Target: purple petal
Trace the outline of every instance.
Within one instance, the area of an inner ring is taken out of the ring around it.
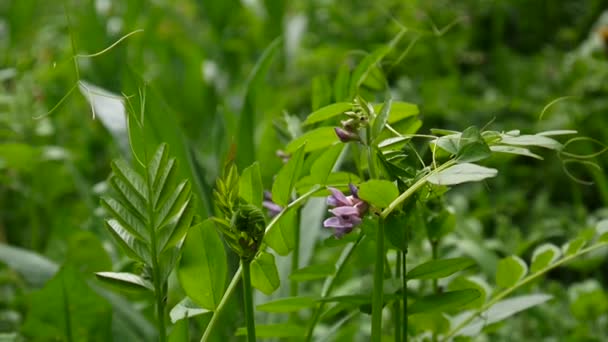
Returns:
[[[328,187],[328,188],[332,194],[332,195],[327,198],[327,204],[331,206],[339,206],[352,205],[352,203],[341,191],[337,189],[332,187]]]
[[[349,184],[349,188],[353,197],[358,199],[358,189],[354,184],[350,183]]]
[[[266,190],[264,192],[264,199],[268,201],[272,201],[272,193],[270,191]]]
[[[351,206],[340,206],[328,211],[337,216],[343,217],[348,216],[358,216],[360,211],[356,208]]]
[[[275,216],[283,210],[283,208],[273,202],[269,201],[263,201],[262,205],[266,208],[268,209],[270,218]]]
[[[332,217],[327,219],[323,222],[323,226],[327,228],[352,228],[352,224],[348,222],[346,222],[342,220],[338,217]]]
[[[351,141],[359,140],[359,138],[357,134],[338,127],[334,128],[336,134],[340,141],[345,143]]]

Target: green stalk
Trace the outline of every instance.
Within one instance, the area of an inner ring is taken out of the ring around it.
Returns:
[[[407,247],[402,253],[402,257],[403,261],[402,266],[402,287],[403,285],[402,291],[403,313],[403,325],[402,323],[403,335],[404,341],[408,342],[408,312],[407,289],[407,265],[406,261],[407,251]]]
[[[401,315],[401,309],[400,304],[402,303],[398,300],[395,300],[393,304],[394,319],[395,335],[395,342],[401,342],[402,338],[401,330],[400,326],[402,322]],[[395,274],[398,280],[401,276],[402,260],[402,255],[401,251],[397,251],[396,256],[396,261]]]
[[[229,298],[235,290],[243,272],[243,267],[239,266],[223,296],[207,326],[200,341],[203,342],[207,341],[210,337],[213,329],[217,323],[221,313],[224,309]],[[274,227],[282,216],[290,210],[298,206],[308,198],[318,191],[319,186],[314,186],[311,190],[304,194],[292,202],[283,210],[274,217],[265,229],[265,236]],[[260,250],[265,250],[263,246]]]
[[[384,287],[383,289],[384,277],[384,219],[380,218],[376,236],[376,256],[374,272],[374,277],[372,299],[372,336],[371,340],[374,342],[381,342],[382,336],[382,321],[383,301]]]
[[[293,274],[299,267],[300,242],[300,215],[297,215],[296,225],[294,230],[295,238],[294,250],[292,252],[291,273]],[[290,283],[290,296],[294,297],[298,296],[298,292],[299,282],[292,280]]]
[[[241,262],[243,285],[243,296],[245,312],[245,316],[247,331],[247,340],[250,342],[256,342],[255,321],[253,305],[252,289],[251,285],[250,268],[250,260],[246,260],[241,257]]]

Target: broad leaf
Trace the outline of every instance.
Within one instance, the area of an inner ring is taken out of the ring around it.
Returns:
[[[559,150],[562,148],[562,144],[555,140],[546,136],[540,135],[526,135],[512,136],[504,133],[501,137],[501,144],[520,146],[534,146],[541,147],[554,150]]]
[[[326,149],[314,162],[311,167],[310,176],[313,183],[323,185],[325,184],[329,176],[344,148],[345,144],[337,144]]]
[[[0,243],[0,261],[9,267],[22,275],[26,282],[36,287],[41,287],[56,273],[59,267],[56,264],[45,257],[28,250],[15,247]]]
[[[499,173],[496,169],[484,167],[475,164],[467,163],[462,163],[450,167],[432,175],[428,178],[428,182],[438,185],[454,185],[469,182],[475,182],[494,177]]]
[[[407,273],[407,279],[438,279],[446,277],[471,266],[475,264],[473,260],[468,258],[453,258],[451,259],[445,259],[433,260],[417,266]]]
[[[268,295],[272,294],[280,286],[280,281],[275,261],[274,255],[261,251],[251,263],[251,282],[253,286],[265,294]]]
[[[540,246],[534,250],[531,263],[530,272],[534,273],[548,266],[556,261],[561,257],[561,253],[560,249],[556,246],[552,244],[547,243]]]
[[[491,151],[479,132],[478,128],[473,126],[464,130],[460,136],[458,143],[458,151],[456,157],[457,160],[462,163],[471,162],[475,162],[486,158],[491,155]]]
[[[283,215],[276,224],[275,228],[269,231],[264,237],[264,241],[278,254],[282,256],[288,255],[295,247],[296,240],[295,236],[296,226],[296,211],[292,210],[283,214]]]
[[[379,208],[384,208],[386,207],[399,196],[399,191],[394,183],[384,180],[370,180],[359,185],[359,197],[370,204]]]
[[[214,226],[214,222],[209,219],[191,228],[184,243],[181,259],[177,271],[181,286],[189,297],[202,308],[215,311],[224,293],[225,281],[227,270],[226,254],[224,249],[224,245]]]
[[[421,297],[408,307],[408,314],[427,313],[440,312],[444,312],[457,309],[475,300],[481,296],[481,293],[475,289],[466,289],[464,290],[450,291],[442,293]]]
[[[527,265],[522,259],[518,257],[513,255],[505,258],[499,261],[497,268],[496,275],[496,281],[497,285],[506,288],[510,287],[514,285],[526,276],[528,269]]]
[[[305,148],[305,152],[309,152],[325,148],[340,142],[336,133],[334,127],[320,127],[306,132],[300,136],[293,140],[286,146],[285,150],[290,153],[295,151],[304,144],[306,144]]]

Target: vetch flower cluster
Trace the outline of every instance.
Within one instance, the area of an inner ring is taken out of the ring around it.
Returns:
[[[351,231],[362,222],[362,218],[368,208],[368,204],[358,197],[358,190],[354,185],[350,184],[351,195],[347,196],[338,189],[330,187],[328,188],[332,194],[327,197],[327,204],[333,208],[328,211],[334,215],[323,222],[324,227],[334,229],[334,235],[336,238],[340,238]]]

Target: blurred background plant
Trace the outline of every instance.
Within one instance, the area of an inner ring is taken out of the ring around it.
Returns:
[[[236,144],[238,167],[243,168],[258,159],[266,188],[283,162],[275,153],[300,133],[298,122],[314,109],[346,97],[333,89],[344,69],[352,70],[368,53],[390,42],[392,48],[362,84],[368,98],[382,100],[386,90],[395,98],[420,105],[425,130],[435,127],[451,129],[488,125],[495,130],[523,129],[530,132],[552,129],[573,129],[598,141],[584,140],[569,145],[573,152],[588,154],[604,148],[608,107],[608,0],[550,1],[498,0],[434,1],[303,1],[87,0],[56,2],[37,0],[5,0],[0,3],[0,239],[4,245],[0,257],[8,267],[0,269],[0,331],[10,338],[46,339],[56,336],[54,311],[64,308],[60,293],[68,287],[92,302],[76,309],[80,314],[73,340],[145,340],[154,337],[152,299],[137,293],[127,295],[133,305],[93,281],[93,272],[106,270],[127,271],[134,267],[108,240],[98,199],[106,190],[111,159],[120,155],[130,159],[122,101],[104,92],[128,96],[130,115],[137,115],[144,103],[141,90],[145,88],[146,123],[150,140],[169,142],[185,176],[192,177],[200,215],[211,214],[212,187],[231,145]],[[542,241],[563,241],[608,216],[608,182],[603,171],[579,165],[567,170],[577,178],[594,182],[594,186],[582,185],[567,176],[558,157],[548,159],[540,170],[531,159],[512,160],[503,156],[491,159],[502,175],[490,184],[463,186],[447,196],[458,220],[446,248],[479,257],[487,277],[501,256],[513,254],[530,257],[532,247]],[[547,282],[531,284],[555,295],[556,300],[486,330],[486,340],[516,340],[553,336],[570,340],[602,340],[607,334],[608,307],[605,253],[597,253],[550,274]],[[312,257],[319,263],[335,259],[336,249],[321,244]],[[354,339],[361,327],[354,321],[332,339]],[[215,337],[232,336],[239,323],[228,318]],[[143,29],[95,58],[76,57],[101,51],[125,35]],[[173,279],[169,295],[170,308],[182,297],[181,289]],[[209,317],[201,315],[192,328],[201,331]],[[591,159],[606,170],[608,162],[604,154]],[[372,265],[362,251],[356,265]],[[232,315],[240,315],[235,300],[231,300]]]

